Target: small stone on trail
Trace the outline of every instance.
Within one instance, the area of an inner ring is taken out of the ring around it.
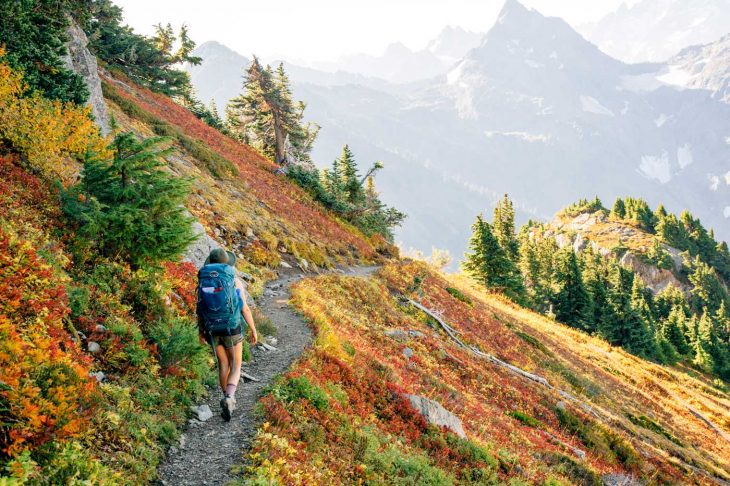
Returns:
[[[87,347],[89,352],[93,354],[98,354],[101,350],[101,348],[99,344],[93,341],[89,341]]]
[[[204,422],[212,418],[213,414],[210,408],[207,404],[196,406],[191,406],[190,408],[193,413],[197,415],[197,419],[202,422]]]
[[[283,268],[290,269],[293,267],[290,264],[285,261],[282,260],[280,263],[280,266]]]
[[[262,347],[268,351],[276,351],[277,349],[277,348],[268,344],[264,342],[263,342],[261,343],[260,343]]]
[[[241,375],[245,382],[246,381],[251,381],[258,382],[261,380],[260,379],[248,374],[249,373],[242,372],[242,374]]]
[[[276,346],[278,344],[278,340],[276,337],[272,336],[266,336],[264,339],[264,341],[268,344],[272,346]]]
[[[103,333],[107,332],[107,328],[103,325],[99,324],[95,326],[95,331],[99,333]]]

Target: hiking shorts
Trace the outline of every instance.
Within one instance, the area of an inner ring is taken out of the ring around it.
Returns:
[[[240,333],[229,336],[225,335],[221,336],[213,336],[213,341],[216,346],[220,345],[227,349],[231,349],[243,341],[243,335],[244,334]]]

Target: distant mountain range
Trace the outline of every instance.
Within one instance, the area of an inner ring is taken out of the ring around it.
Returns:
[[[712,42],[730,32],[730,0],[640,0],[629,7],[624,2],[616,11],[609,14],[597,22],[579,27],[581,33],[589,40],[597,45],[606,53],[625,62],[659,62],[664,61],[684,47]]]
[[[386,167],[377,180],[385,200],[410,214],[397,238],[405,245],[429,250],[430,245],[448,249],[458,258],[463,253],[474,216],[508,192],[518,208],[518,219],[551,217],[560,207],[581,197],[598,195],[608,204],[619,195],[644,196],[652,205],[662,201],[674,212],[688,207],[723,239],[730,240],[730,106],[709,86],[677,85],[680,67],[703,55],[719,56],[703,65],[728,65],[727,51],[708,47],[685,51],[667,63],[629,65],[608,56],[559,18],[547,18],[513,0],[507,1],[496,23],[479,44],[443,74],[407,85],[393,85],[357,74],[330,74],[287,65],[297,97],[308,102],[307,116],[323,126],[312,156],[320,165],[329,164],[347,142],[363,165],[382,159]],[[232,81],[218,62],[230,62],[230,51],[219,45],[205,44],[196,52],[205,62],[190,71],[201,98],[234,96],[240,89],[241,71],[247,59],[239,57],[239,69]],[[214,46],[216,53],[205,55]]]

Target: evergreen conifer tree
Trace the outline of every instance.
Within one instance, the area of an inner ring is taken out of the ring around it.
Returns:
[[[669,314],[666,320],[662,322],[660,330],[661,336],[670,343],[671,343],[679,354],[685,356],[689,354],[691,350],[685,336],[686,330],[686,324],[687,316],[683,308],[679,305],[675,305]]]
[[[716,350],[716,345],[712,322],[706,308],[696,323],[695,339],[693,345],[695,355],[693,361],[694,364],[703,370],[709,372],[713,372],[716,364],[715,358]]]
[[[348,145],[345,145],[339,158],[339,165],[341,172],[343,190],[349,203],[355,205],[362,204],[365,199],[364,189],[360,181],[356,162],[352,153]]]
[[[513,204],[506,193],[497,204],[494,210],[493,227],[494,236],[496,237],[498,242],[512,262],[518,263],[519,245],[516,236],[514,218],[515,217]]]
[[[619,197],[615,201],[610,215],[618,219],[624,219],[626,216],[626,209],[625,204],[623,199]]]
[[[493,233],[491,225],[479,215],[473,226],[473,232],[469,245],[471,252],[465,255],[464,270],[476,280],[486,287],[506,295],[514,300],[521,300],[524,295],[524,288],[515,266],[497,240]]]
[[[64,213],[78,225],[77,236],[82,246],[93,246],[101,255],[126,261],[136,268],[161,261],[173,259],[180,255],[194,239],[191,223],[192,219],[187,213],[183,205],[190,188],[189,181],[175,177],[162,168],[164,164],[163,158],[170,150],[157,148],[164,139],[154,137],[139,142],[132,133],[124,133],[116,136],[110,147],[114,157],[110,160],[90,155],[85,163],[80,183],[65,194]]]
[[[556,281],[560,287],[555,298],[555,312],[557,319],[577,328],[589,331],[594,329],[593,312],[591,298],[585,287],[577,257],[571,247],[566,247],[559,253],[556,271]]]
[[[264,67],[255,56],[246,72],[242,93],[230,101],[226,109],[227,124],[232,135],[243,142],[254,146],[270,159],[280,165],[296,162],[310,162],[309,152],[319,129],[316,125],[302,122],[305,105],[301,102],[295,103],[292,98],[289,80],[281,64],[274,74],[270,66]],[[298,161],[287,160],[286,144],[288,140]]]

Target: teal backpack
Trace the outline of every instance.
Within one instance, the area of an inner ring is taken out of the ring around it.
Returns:
[[[203,328],[210,336],[229,335],[235,334],[238,330],[241,320],[242,301],[236,292],[234,268],[226,264],[215,263],[203,266],[198,272],[198,294],[197,313],[202,321]]]

